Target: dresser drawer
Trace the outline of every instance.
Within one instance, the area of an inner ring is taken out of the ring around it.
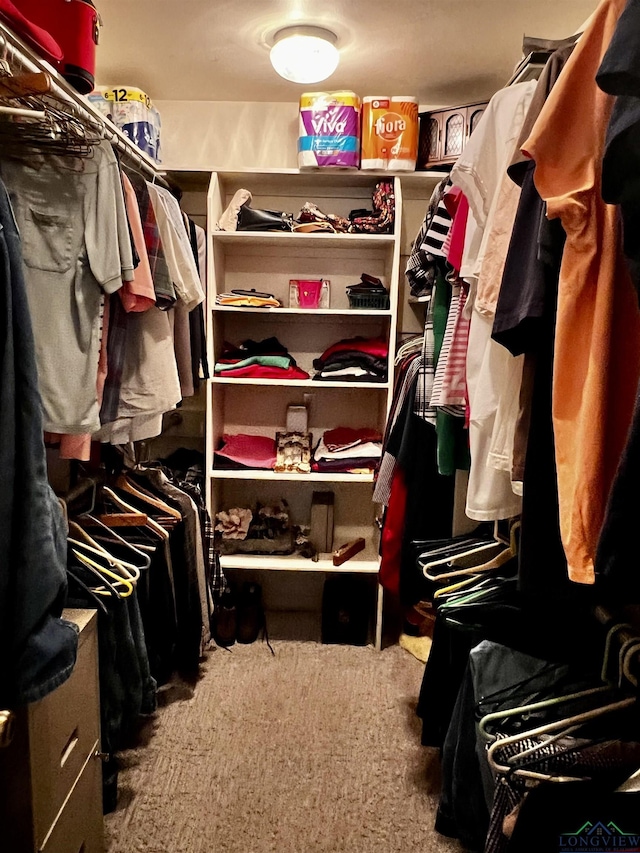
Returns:
[[[72,674],[66,682],[40,702],[34,704],[29,711],[29,734],[34,826],[34,836],[37,848],[41,846],[60,810],[100,736],[99,723],[99,709],[96,698],[99,694],[97,658],[97,620],[95,614],[81,625],[77,662]],[[89,763],[99,765],[98,761],[92,759]],[[68,853],[76,853],[75,849],[68,848]]]
[[[101,763],[99,759],[91,757],[88,761],[82,773],[43,845],[38,848],[39,853],[103,853],[103,832]]]

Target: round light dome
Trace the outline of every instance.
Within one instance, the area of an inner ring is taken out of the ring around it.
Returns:
[[[319,82],[326,79],[334,73],[339,63],[339,52],[336,46],[337,39],[334,33],[319,27],[299,26],[286,28],[276,32],[274,44],[270,52],[271,63],[278,74],[291,82],[306,84]]]

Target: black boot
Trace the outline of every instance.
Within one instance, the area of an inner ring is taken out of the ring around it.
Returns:
[[[217,645],[224,647],[232,646],[235,642],[237,629],[237,610],[235,601],[235,597],[231,589],[227,588],[221,595],[219,600],[216,604],[211,619],[211,633]]]
[[[265,619],[262,603],[262,590],[259,584],[252,582],[245,582],[242,587],[238,599],[238,613],[236,639],[240,643],[247,644],[254,643],[264,625]]]

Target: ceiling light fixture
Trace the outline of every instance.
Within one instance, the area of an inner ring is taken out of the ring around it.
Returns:
[[[333,74],[339,63],[339,52],[336,46],[337,36],[329,30],[314,26],[290,26],[276,32],[270,54],[271,63],[278,74],[291,82],[306,84],[320,82]]]

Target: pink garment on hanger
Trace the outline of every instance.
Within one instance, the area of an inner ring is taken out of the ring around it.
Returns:
[[[466,367],[470,322],[464,311],[468,294],[467,284],[461,286],[452,340],[444,370],[439,406],[468,406],[468,400],[466,382]]]
[[[149,260],[145,242],[139,207],[133,186],[126,174],[122,173],[123,187],[127,214],[136,250],[139,257],[139,263],[134,272],[134,277],[132,281],[123,283],[120,293],[123,306],[127,312],[145,312],[156,304],[156,300]]]
[[[459,189],[460,196],[457,203],[455,215],[453,219],[453,224],[449,232],[450,236],[449,247],[447,254],[447,259],[456,272],[460,272],[460,268],[462,265],[462,257],[464,250],[464,242],[467,231],[467,219],[469,215],[469,203],[464,193]]]

